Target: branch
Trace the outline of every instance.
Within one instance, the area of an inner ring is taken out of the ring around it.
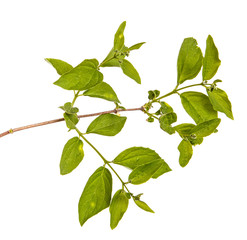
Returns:
[[[66,120],[63,118],[58,118],[60,119],[56,119],[43,122],[29,125],[12,129],[11,129],[0,134],[0,138],[12,133],[31,128],[42,126],[54,123],[56,123]],[[82,115],[78,115],[78,119],[79,118],[91,117],[100,115],[110,113],[126,112],[129,111],[142,111],[145,109],[142,107],[138,107],[140,108],[121,109],[117,109],[106,111],[95,113]]]

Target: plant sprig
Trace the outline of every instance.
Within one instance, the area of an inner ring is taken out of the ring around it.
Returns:
[[[204,138],[216,132],[221,120],[218,116],[218,112],[223,112],[228,118],[233,119],[232,108],[231,104],[226,93],[216,85],[222,81],[217,79],[210,83],[221,63],[217,49],[211,36],[209,35],[206,42],[206,48],[204,56],[195,39],[190,37],[183,40],[177,60],[177,81],[173,90],[162,95],[159,90],[149,90],[148,95],[148,101],[142,106],[135,108],[126,108],[121,105],[116,93],[110,85],[104,81],[104,76],[100,68],[109,67],[120,67],[126,76],[141,84],[140,75],[131,62],[126,59],[131,55],[131,51],[139,49],[145,42],[135,44],[130,47],[125,46],[124,30],[127,22],[122,22],[115,34],[112,48],[106,57],[101,63],[96,59],[85,59],[75,67],[61,60],[50,58],[46,59],[56,70],[60,77],[54,84],[66,90],[73,91],[73,100],[59,107],[63,110],[63,118],[57,119],[13,129],[0,134],[0,137],[22,130],[58,122],[64,121],[69,131],[73,130],[78,134],[65,143],[60,162],[60,173],[63,175],[71,173],[80,163],[84,157],[84,143],[88,144],[98,155],[102,159],[102,163],[89,178],[81,195],[78,206],[79,210],[79,219],[81,226],[89,219],[103,210],[109,207],[110,215],[110,226],[113,230],[122,218],[127,209],[131,198],[138,207],[148,212],[155,213],[141,198],[142,194],[135,194],[130,190],[131,186],[145,183],[151,178],[156,179],[162,175],[171,171],[169,165],[152,149],[145,147],[131,147],[122,151],[111,161],[101,154],[99,150],[87,139],[86,134],[97,134],[107,136],[115,136],[122,130],[128,117],[120,116],[119,112],[140,111],[147,115],[147,121],[151,123],[157,120],[161,129],[169,135],[178,133],[182,140],[178,145],[180,167],[185,167],[193,156],[193,147],[202,143]],[[79,116],[79,108],[75,107],[78,97],[87,97],[98,98],[112,102],[116,105],[113,110]],[[176,125],[178,116],[170,105],[163,100],[174,94],[178,95],[184,109],[192,119],[194,123],[184,123]],[[77,126],[80,118],[97,116],[89,125],[85,133],[81,132]],[[131,170],[128,179],[124,180],[114,168],[114,164],[120,165]],[[112,173],[116,175],[120,183],[119,189],[112,198]],[[202,78],[201,82],[183,86],[184,82],[194,79],[199,73],[202,68]],[[206,92],[196,91],[185,91],[193,87],[200,87]],[[150,112],[155,104],[159,106],[157,112]]]

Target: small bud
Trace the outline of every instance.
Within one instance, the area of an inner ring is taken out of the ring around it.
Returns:
[[[154,118],[150,117],[145,120],[148,122],[154,122]]]
[[[190,135],[191,139],[196,139],[197,138],[196,134],[192,134]]]

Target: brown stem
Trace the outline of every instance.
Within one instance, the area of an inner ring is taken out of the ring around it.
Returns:
[[[58,118],[60,119],[56,119],[43,122],[29,125],[12,129],[11,129],[0,134],[0,138],[12,133],[31,128],[42,126],[54,123],[58,123],[59,122],[64,121],[64,118]],[[138,107],[140,108],[121,109],[117,109],[106,111],[95,113],[82,115],[78,115],[78,118],[82,118],[96,116],[109,113],[127,112],[128,111],[142,111],[145,109],[142,107]]]

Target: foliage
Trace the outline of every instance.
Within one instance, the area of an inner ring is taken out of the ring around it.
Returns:
[[[51,58],[46,59],[55,69],[60,76],[54,84],[66,90],[73,91],[74,99],[60,107],[64,112],[64,120],[69,131],[74,130],[77,135],[69,140],[65,145],[62,154],[60,164],[60,171],[62,175],[71,173],[80,163],[83,159],[84,155],[83,147],[85,142],[92,147],[103,161],[102,165],[90,176],[83,190],[78,204],[80,225],[83,225],[89,219],[103,210],[109,207],[110,215],[110,227],[114,229],[127,211],[130,198],[141,209],[148,212],[155,213],[141,198],[142,194],[135,194],[129,190],[129,186],[142,184],[152,179],[156,179],[172,170],[169,166],[154,150],[144,147],[131,147],[120,152],[112,161],[108,161],[92,143],[85,136],[89,134],[97,134],[107,136],[115,136],[121,131],[125,124],[127,117],[119,115],[119,109],[124,109],[120,104],[117,94],[109,84],[105,82],[101,69],[105,67],[118,67],[122,69],[123,73],[140,85],[141,79],[138,72],[130,61],[126,59],[133,50],[138,50],[143,46],[144,42],[137,43],[129,47],[125,45],[124,31],[127,23],[123,22],[117,30],[114,36],[113,46],[106,57],[101,63],[96,59],[86,59],[74,67],[64,61]],[[221,80],[215,80],[210,82],[216,73],[221,63],[217,49],[211,36],[209,35],[206,42],[206,48],[204,56],[195,39],[190,37],[184,40],[180,49],[177,61],[177,80],[175,88],[170,92],[162,95],[160,90],[148,90],[148,101],[140,108],[147,116],[147,121],[151,123],[157,121],[161,130],[170,135],[177,133],[182,138],[178,144],[179,164],[183,167],[188,165],[193,154],[193,147],[202,144],[204,138],[216,132],[221,120],[218,116],[218,112],[224,113],[228,118],[233,119],[232,108],[231,104],[226,93],[216,86]],[[84,134],[77,127],[79,120],[78,114],[79,108],[74,106],[79,96],[103,99],[115,103],[115,113],[106,113],[98,115],[90,124]],[[176,124],[178,116],[170,105],[162,99],[177,94],[184,109],[191,118],[192,123],[186,123]],[[130,171],[128,179],[124,181],[113,168],[113,164],[125,167]],[[183,83],[195,78],[202,69],[202,79],[200,83],[182,86]],[[112,172],[119,179],[121,186],[112,196],[113,183],[112,178]],[[200,87],[205,91],[185,91],[192,87]],[[159,111],[151,111],[155,104]]]

